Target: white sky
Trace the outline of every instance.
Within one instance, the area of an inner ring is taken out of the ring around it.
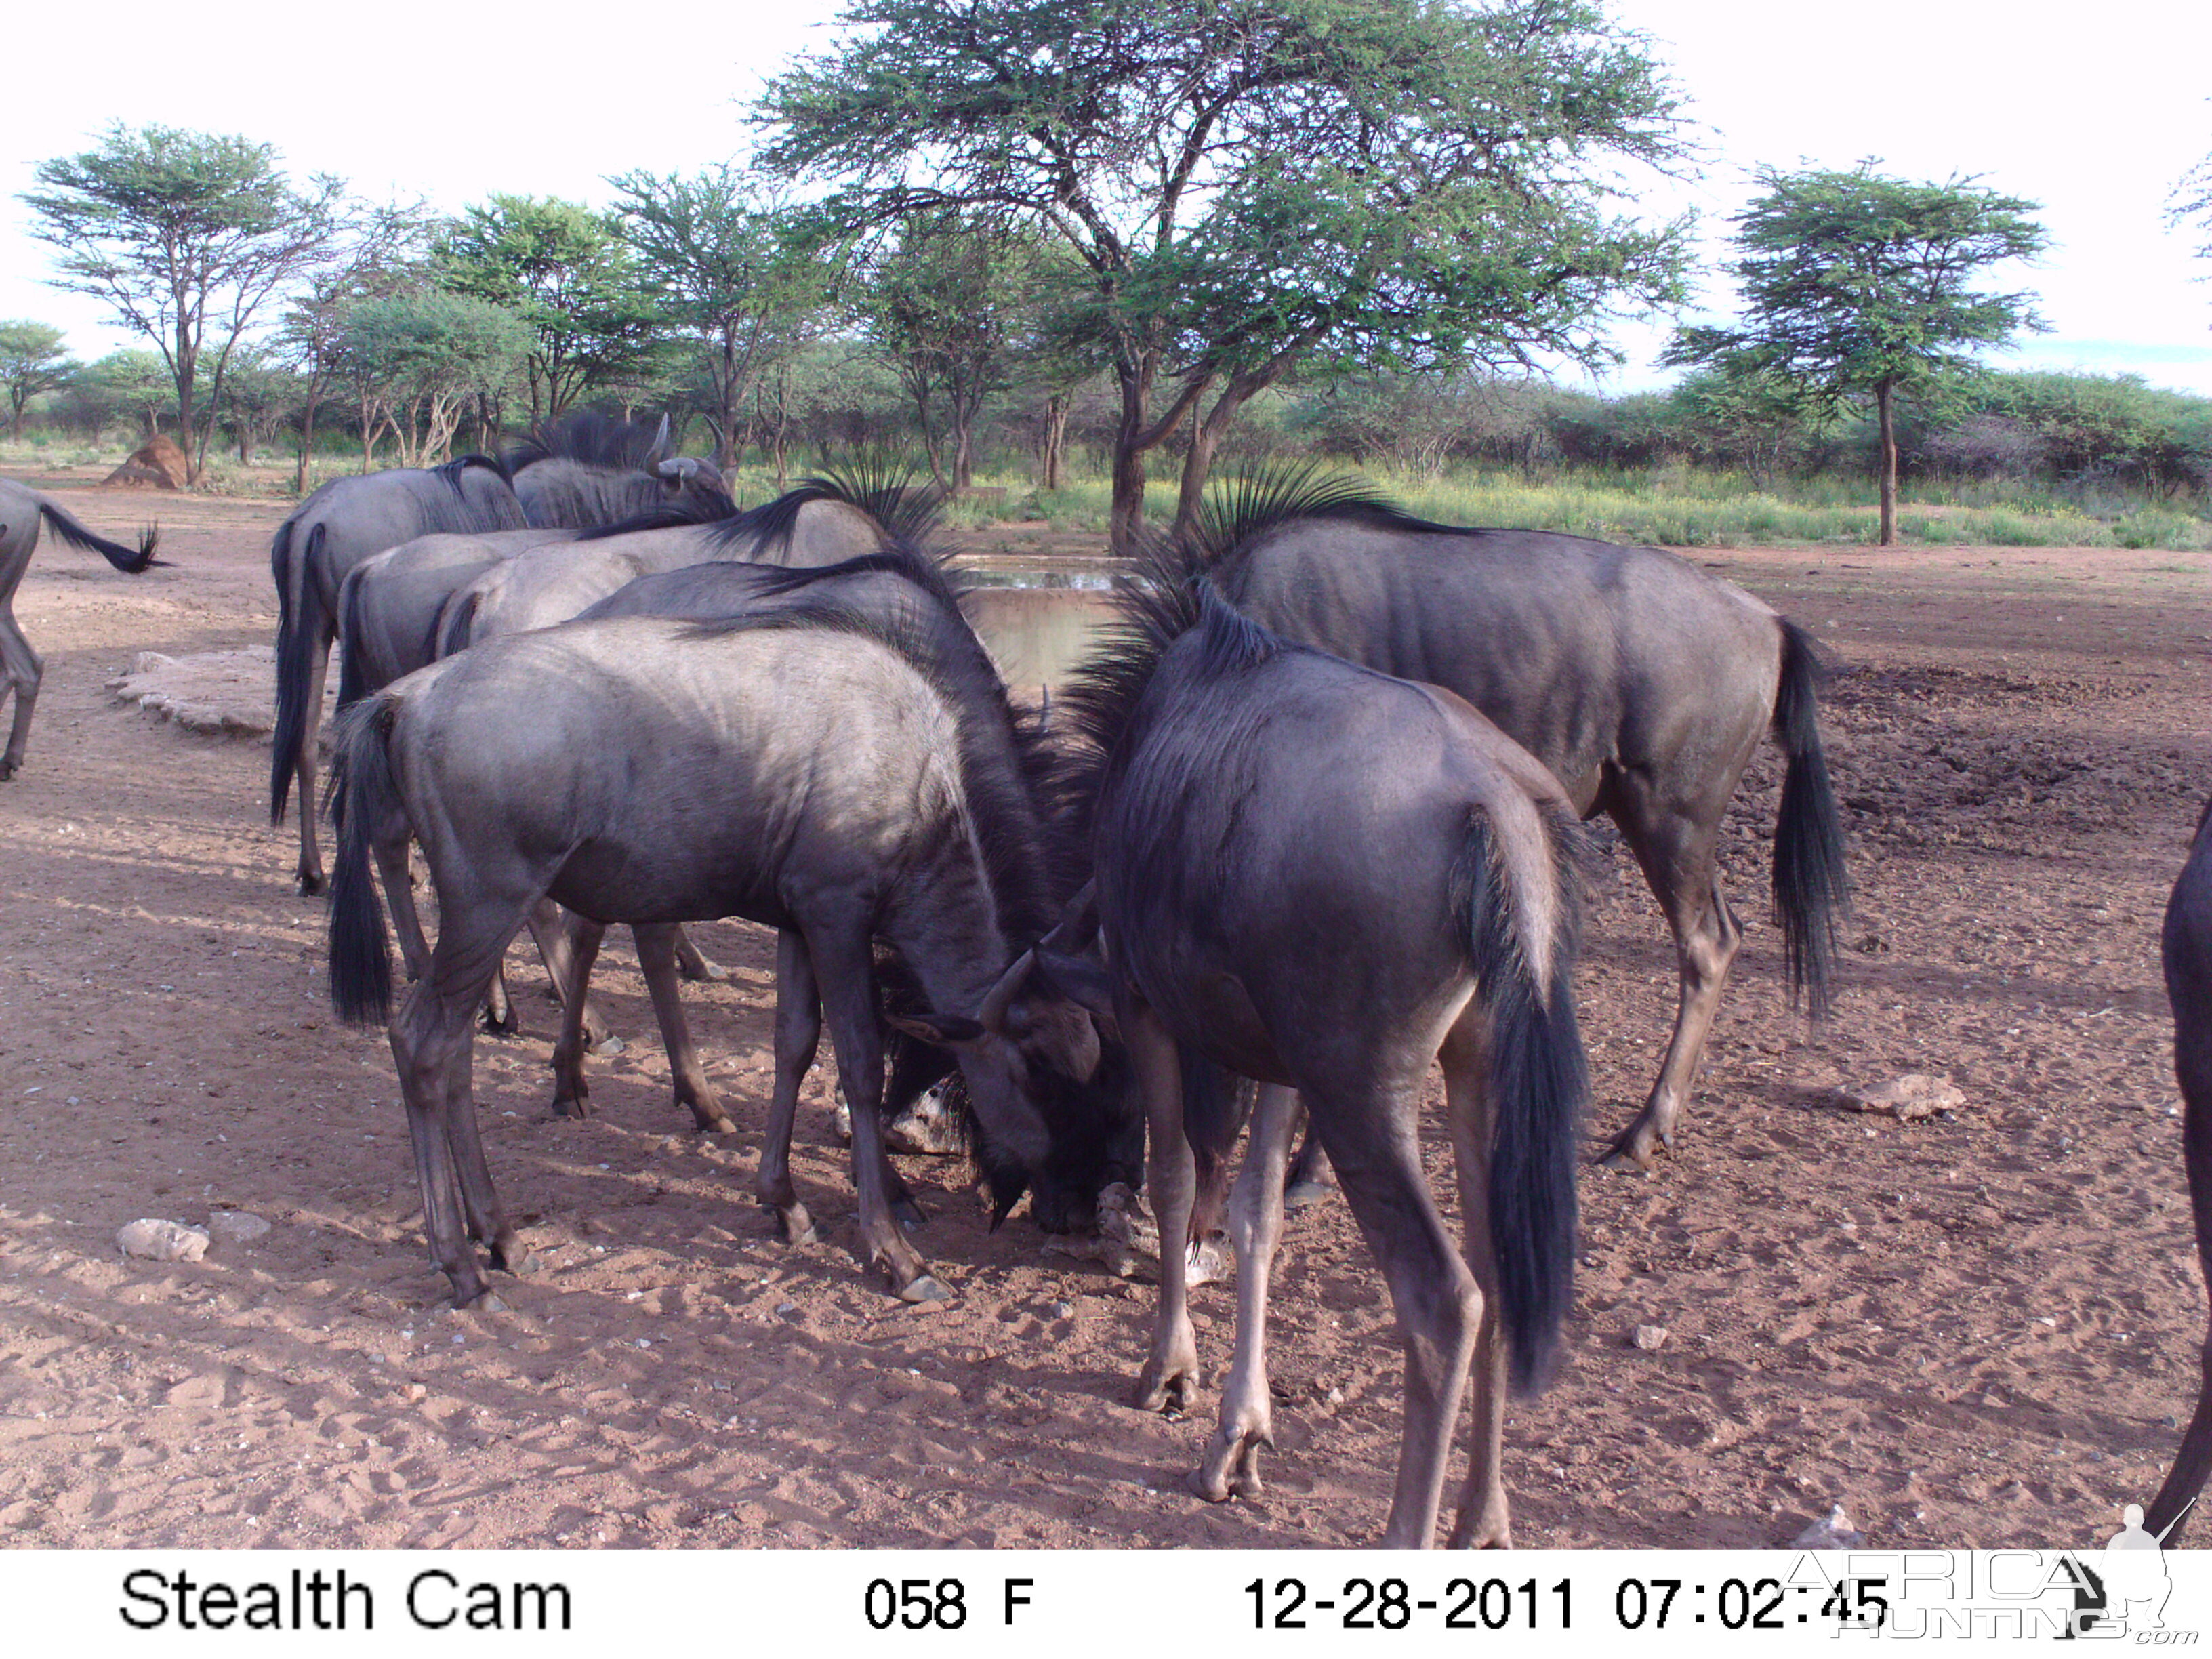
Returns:
[[[366,195],[422,195],[449,210],[496,190],[605,200],[605,175],[634,168],[690,169],[742,149],[741,105],[787,55],[820,40],[834,0],[666,1],[626,14],[523,4],[490,7],[396,0],[366,8],[243,0],[199,11],[144,0],[112,0],[79,13],[50,6],[14,8],[5,42],[14,71],[0,113],[0,317],[33,317],[61,325],[86,358],[130,343],[97,304],[46,286],[47,254],[19,200],[38,161],[88,148],[112,119],[234,132],[276,145],[293,173],[335,172]],[[2212,394],[2212,276],[2160,216],[2169,189],[2212,145],[2212,6],[2203,0],[2114,0],[2064,8],[1971,0],[1854,0],[1843,6],[1784,5],[1773,0],[1609,0],[1613,15],[1650,33],[1709,139],[1712,159],[1692,182],[1653,192],[1654,214],[1697,208],[1715,264],[1755,164],[1846,166],[1871,155],[1901,178],[1979,174],[1988,186],[2038,202],[2056,245],[2040,263],[2000,276],[2006,287],[2035,290],[2052,329],[2008,361],[2017,365],[2140,374],[2152,382]],[[1620,331],[1630,362],[1613,386],[1648,386],[1664,324]],[[1725,313],[1733,300],[1716,277],[1707,301]]]

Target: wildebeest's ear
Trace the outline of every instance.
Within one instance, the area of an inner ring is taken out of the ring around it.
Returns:
[[[933,1013],[920,1016],[886,1015],[887,1022],[903,1034],[939,1047],[955,1048],[971,1046],[987,1036],[985,1028],[976,1020],[961,1016]]]
[[[1103,965],[1086,957],[1064,953],[1039,945],[1036,952],[1036,974],[1053,993],[1078,1004],[1109,1030],[1115,1016],[1112,982]]]

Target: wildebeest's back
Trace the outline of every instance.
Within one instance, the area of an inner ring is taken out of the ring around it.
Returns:
[[[951,716],[921,676],[894,652],[864,636],[823,629],[702,635],[692,623],[616,618],[501,637],[438,663],[390,688],[400,705],[392,746],[399,785],[442,893],[448,860],[466,860],[481,882],[557,862],[551,897],[590,917],[620,921],[687,921],[726,915],[787,927],[803,900],[786,872],[805,869],[812,881],[870,881],[869,872],[900,872],[908,843],[958,814],[957,785],[933,757],[953,752]],[[435,801],[446,818],[427,821],[423,804]]]
[[[1553,864],[1538,804],[1567,801],[1559,781],[1470,706],[1449,692],[1365,671],[1313,651],[1285,650],[1228,684],[1191,690],[1182,672],[1202,644],[1194,633],[1166,653],[1128,730],[1128,748],[1103,800],[1097,835],[1125,850],[1101,868],[1101,901],[1132,978],[1151,998],[1177,1002],[1180,1029],[1207,1030],[1213,1059],[1249,1075],[1291,1083],[1280,1043],[1352,1030],[1392,1031],[1449,1019],[1432,964],[1467,958],[1461,854],[1472,811],[1480,811],[1498,838],[1526,854],[1517,866],[1549,872]],[[1550,887],[1522,894],[1534,941],[1550,938],[1558,895]],[[1312,971],[1314,963],[1348,960],[1369,966],[1357,985]],[[1346,999],[1340,1007],[1314,1005],[1322,992]]]
[[[1753,597],[1665,551],[1545,532],[1498,530],[1425,532],[1328,520],[1306,520],[1262,534],[1216,574],[1231,603],[1271,629],[1392,675],[1449,687],[1551,768],[1583,801],[1605,762],[1631,766],[1695,738],[1668,727],[1686,718],[1759,729],[1770,717],[1781,637],[1773,612]]]

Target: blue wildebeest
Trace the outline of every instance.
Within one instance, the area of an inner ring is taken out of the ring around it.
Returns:
[[[2184,1151],[2200,1261],[2209,1284],[2212,1282],[2212,803],[2199,821],[2191,852],[2171,895],[2161,934],[2163,968],[2175,1028],[2175,1068],[2185,1103]],[[2202,1382],[2197,1403],[2173,1464],[2149,1510],[2143,1526],[2155,1536],[2170,1542],[2212,1473],[2212,1330],[2209,1330],[2202,1356]]]
[[[434,469],[398,469],[333,480],[317,489],[280,525],[271,542],[271,568],[279,603],[276,702],[270,783],[271,822],[282,823],[295,777],[301,792],[297,886],[306,895],[322,891],[325,877],[315,825],[316,742],[328,655],[336,634],[339,587],[349,570],[392,546],[434,532],[526,529],[526,520],[503,465],[484,456],[467,456]]]
[[[1757,599],[1668,552],[1545,532],[1461,528],[1425,522],[1392,508],[1362,484],[1302,471],[1248,475],[1213,503],[1195,538],[1210,574],[1226,600],[1272,630],[1394,676],[1446,686],[1556,774],[1583,817],[1602,811],[1613,818],[1665,915],[1676,944],[1681,993],[1668,1048],[1645,1105],[1614,1142],[1608,1162],[1643,1169],[1674,1135],[1741,932],[1717,878],[1717,840],[1727,806],[1760,738],[1771,734],[1787,760],[1774,842],[1772,895],[1790,982],[1818,1017],[1828,1006],[1835,911],[1847,901],[1843,842],[1816,726],[1819,659],[1809,636]]]
[[[616,422],[591,410],[578,410],[533,431],[503,457],[531,525],[583,529],[628,520],[678,501],[690,504],[696,518],[723,517],[731,511],[720,474],[710,461],[669,454],[669,421],[664,416],[656,428],[643,422]]]
[[[327,657],[338,625],[340,586],[355,566],[386,550],[432,533],[526,530],[539,523],[518,490],[526,488],[556,533],[588,507],[602,510],[601,523],[658,507],[684,507],[695,516],[731,510],[718,474],[697,463],[659,459],[665,435],[641,438],[638,425],[616,427],[598,416],[580,416],[539,432],[517,449],[512,463],[472,455],[431,470],[398,469],[331,481],[315,492],[281,525],[271,544],[272,573],[279,598],[276,707],[271,778],[271,821],[282,823],[295,777],[301,789],[299,888],[304,894],[322,890],[324,873],[314,822],[315,742]]]
[[[732,562],[705,563],[636,580],[582,614],[582,620],[639,616],[716,621],[784,615],[798,620],[825,610],[862,615],[902,638],[907,652],[940,683],[970,688],[970,699],[988,717],[975,721],[976,741],[999,751],[993,769],[1027,777],[1031,796],[1044,799],[1053,788],[1052,769],[1039,730],[1007,703],[988,654],[962,613],[958,582],[938,559],[901,537],[878,551],[832,566],[787,568]],[[811,1225],[789,1179],[789,1146],[800,1086],[817,1052],[822,1016],[803,938],[787,931],[779,933],[774,1090],[769,1133],[757,1177],[757,1192],[794,1240],[807,1237]],[[682,1018],[666,934],[672,929],[634,930],[668,1056],[678,1105],[689,1108],[703,1127],[723,1117]],[[584,986],[604,928],[580,917],[574,934],[575,987],[555,1054],[556,1113],[584,1115],[589,1093],[582,1072]],[[890,1121],[952,1067],[950,1055],[907,1030],[895,1047],[884,1121]],[[1043,1224],[1056,1231],[1088,1220],[1054,1206],[1067,1183],[1054,1180],[1041,1191],[1036,1207]],[[888,1172],[894,1207],[915,1220],[920,1214],[894,1169]],[[1064,867],[1048,877],[1054,890],[1066,890],[1075,872]],[[1018,1189],[997,1194],[1001,1213],[1020,1194]]]
[[[933,502],[899,483],[832,477],[805,480],[799,487],[744,513],[720,512],[712,501],[665,503],[641,517],[588,529],[425,537],[367,560],[348,575],[339,592],[341,708],[436,659],[483,638],[561,623],[641,574],[707,560],[743,560],[781,565],[824,565],[884,547],[893,538],[926,533],[934,514]],[[407,882],[406,846],[380,842],[375,854],[410,979],[422,973],[429,956]],[[533,915],[530,927],[559,993],[568,984],[568,947],[550,904]],[[723,976],[677,929],[680,969],[694,980]],[[495,981],[489,1018],[492,1030],[514,1029],[501,981]]]
[[[42,676],[43,662],[22,633],[13,613],[14,595],[27,570],[38,539],[41,519],[64,541],[84,550],[98,552],[119,570],[136,574],[153,564],[158,532],[151,527],[141,532],[137,550],[104,538],[85,526],[52,499],[12,480],[0,479],[0,704],[12,693],[15,700],[13,720],[4,751],[0,751],[0,781],[10,778],[21,766]]]
[[[489,1290],[465,1233],[489,1243],[495,1265],[519,1266],[522,1250],[499,1205],[478,1140],[470,1090],[471,1019],[505,948],[533,905],[547,896],[596,921],[659,924],[736,915],[790,932],[804,946],[852,1111],[854,1168],[866,1257],[910,1301],[944,1294],[891,1215],[880,1119],[884,1060],[872,940],[895,947],[930,1002],[929,1039],[955,1049],[1000,1182],[1063,1182],[1062,1207],[1082,1214],[1109,1176],[1109,1136],[1121,1102],[1091,1018],[1061,999],[1000,991],[1010,962],[1050,924],[1055,904],[1048,814],[994,738],[1006,720],[1002,690],[941,682],[878,620],[829,608],[712,623],[622,617],[505,636],[443,659],[355,705],[342,717],[337,762],[341,830],[331,937],[332,998],[348,1019],[383,1018],[392,991],[384,927],[369,876],[369,843],[403,818],[421,842],[441,901],[441,929],[428,967],[390,1025],[434,1257],[465,1306]]]
[[[1088,826],[1104,968],[1045,946],[1033,953],[1037,979],[1115,1017],[1147,1105],[1151,1193],[1163,1244],[1159,1318],[1138,1393],[1146,1408],[1187,1398],[1198,1377],[1181,1249],[1194,1206],[1194,1152],[1224,1156],[1237,1128],[1224,1073],[1265,1085],[1231,1226],[1238,1257],[1238,1350],[1197,1484],[1208,1498],[1258,1491],[1258,1449],[1272,1434],[1263,1343],[1268,1273],[1281,1223],[1281,1172],[1299,1094],[1390,1289],[1406,1358],[1406,1423],[1385,1547],[1429,1544],[1462,1389],[1474,1365],[1476,1437],[1453,1540],[1504,1546],[1510,1527],[1499,1464],[1505,1382],[1530,1390],[1545,1376],[1571,1294],[1577,1119],[1588,1088],[1571,994],[1580,827],[1567,794],[1545,768],[1449,691],[1387,677],[1273,635],[1224,604],[1174,556],[1156,552],[1122,597],[1125,623],[1077,677],[1064,700],[1091,757],[1073,798]],[[1464,1258],[1439,1218],[1421,1166],[1417,1121],[1429,1072],[1441,1060],[1465,1224]]]

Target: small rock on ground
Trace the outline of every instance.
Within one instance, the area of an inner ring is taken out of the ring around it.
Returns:
[[[208,1231],[214,1237],[230,1243],[246,1243],[258,1240],[271,1231],[271,1224],[260,1216],[244,1211],[216,1211],[210,1216]]]
[[[117,1244],[126,1255],[167,1261],[197,1261],[204,1258],[211,1240],[208,1232],[173,1221],[154,1218],[141,1218],[125,1224],[117,1234]]]
[[[1832,1091],[1831,1103],[1838,1109],[1911,1121],[1929,1117],[1941,1111],[1954,1110],[1964,1103],[1965,1095],[1947,1079],[1912,1073],[1869,1090],[1848,1085]]]
[[[1789,1547],[1795,1549],[1846,1549],[1860,1547],[1864,1542],[1863,1534],[1856,1529],[1843,1506],[1836,1504],[1825,1519],[1811,1522],[1792,1540]]]

